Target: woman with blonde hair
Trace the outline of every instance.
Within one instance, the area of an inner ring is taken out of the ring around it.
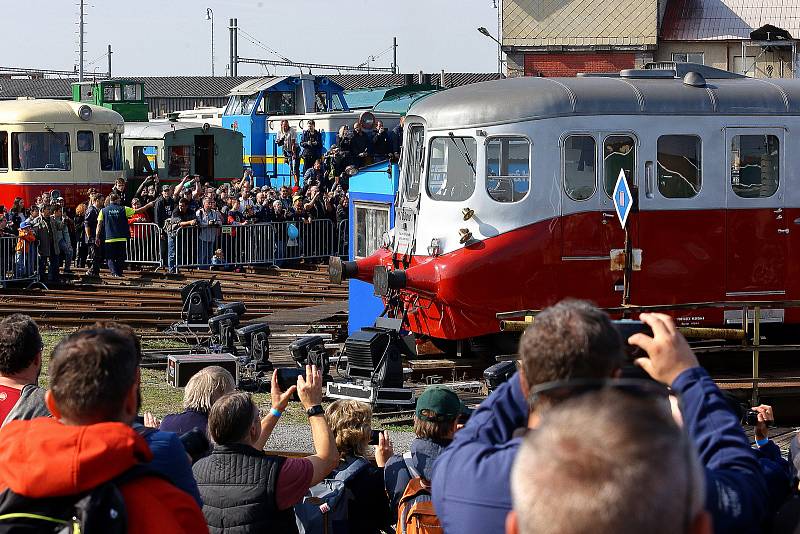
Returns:
[[[339,466],[327,477],[343,480],[352,495],[348,505],[349,531],[367,534],[377,534],[394,523],[390,510],[388,498],[384,486],[383,466],[393,453],[393,448],[387,432],[383,431],[378,434],[378,443],[374,448],[374,459],[377,467],[367,459],[372,431],[371,423],[372,413],[371,407],[367,404],[352,400],[337,400],[326,408],[325,415],[335,439],[336,446],[340,456]]]
[[[197,429],[207,434],[208,415],[213,405],[220,397],[235,390],[235,381],[230,372],[219,366],[209,366],[202,369],[190,378],[185,388],[183,402],[184,412],[165,416],[160,426],[160,430],[180,434]]]

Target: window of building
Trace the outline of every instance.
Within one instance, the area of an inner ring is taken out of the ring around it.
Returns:
[[[94,150],[94,137],[92,131],[77,131],[77,149],[82,152]]]
[[[527,195],[530,185],[530,163],[531,145],[528,139],[521,137],[503,137],[490,139],[486,145],[486,166],[487,172],[486,183],[487,191],[490,197],[499,202],[515,202],[522,199]]]
[[[404,151],[404,158],[402,167],[405,177],[404,195],[407,200],[415,200],[419,194],[419,187],[424,161],[424,131],[422,126],[418,125],[413,125],[408,130],[405,136],[404,143],[407,145]]]
[[[389,230],[389,205],[368,203],[356,202],[354,206],[355,228],[354,234],[355,246],[355,257],[360,258],[367,257],[381,247],[384,233]]]
[[[733,137],[731,149],[731,185],[733,190],[738,196],[746,198],[766,198],[771,196],[777,191],[779,183],[779,139],[773,135],[738,135]]]
[[[0,171],[7,171],[9,166],[8,163],[9,154],[8,133],[7,131],[0,131]]]
[[[745,60],[743,61],[741,56],[734,56],[732,59],[732,65],[733,67],[732,72],[740,74],[745,74],[751,76],[753,75],[755,70],[754,68],[756,61],[756,56],[745,56]]]
[[[12,158],[14,170],[43,171],[68,171],[71,167],[69,133],[65,132],[26,132],[24,133],[12,133]]]
[[[596,145],[594,137],[587,135],[571,135],[564,140],[564,189],[569,198],[576,201],[583,201],[592,197],[596,189],[596,162],[595,155]]]
[[[427,192],[433,200],[450,201],[463,201],[471,197],[475,189],[476,175],[475,165],[477,152],[477,145],[474,138],[449,136],[435,138],[431,141],[427,179]]]
[[[133,159],[132,168],[135,176],[140,177],[149,176],[157,172],[157,146],[133,146]]]
[[[117,171],[122,170],[121,143],[121,138],[120,134],[99,133],[100,163],[100,167],[102,171]]]
[[[181,177],[190,173],[190,151],[191,147],[187,145],[175,146],[169,147],[168,174],[171,177]]]
[[[672,53],[672,61],[680,63],[689,63],[704,64],[704,52],[682,52],[680,53]]]
[[[701,140],[698,136],[684,135],[667,135],[659,137],[657,144],[657,176],[659,192],[666,198],[691,198],[698,194],[702,186],[701,175]]]
[[[604,188],[610,198],[612,195],[621,170],[623,171],[630,185],[635,182],[633,181],[635,162],[635,143],[632,137],[626,136],[610,136],[606,138],[604,145]]]

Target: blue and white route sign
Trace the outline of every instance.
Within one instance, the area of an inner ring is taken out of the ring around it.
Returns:
[[[615,209],[622,228],[624,229],[629,215],[633,206],[633,200],[631,191],[623,170],[621,168],[614,190],[613,200]]]

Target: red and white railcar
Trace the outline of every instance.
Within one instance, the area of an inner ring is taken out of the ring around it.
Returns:
[[[77,102],[54,100],[22,99],[0,102],[0,203],[10,207],[16,197],[21,197],[28,207],[41,193],[57,191],[71,207],[85,199],[87,190],[92,187],[105,191],[110,190],[116,178],[123,176],[121,157],[121,136],[124,126],[123,117],[118,113],[106,108]]]
[[[406,118],[402,167],[394,230],[385,247],[356,263],[344,263],[343,275],[376,282],[393,311],[416,334],[436,340],[490,339],[499,331],[497,312],[542,308],[565,297],[588,298],[604,308],[621,305],[624,272],[611,269],[612,251],[626,248],[625,233],[617,219],[611,196],[620,170],[624,171],[638,204],[626,223],[638,265],[630,277],[630,302],[639,306],[702,302],[800,299],[800,81],[751,79],[699,66],[677,65],[671,70],[633,70],[612,77],[516,78],[459,87],[426,98],[413,106]],[[720,325],[740,317],[740,310],[705,309],[675,313],[683,324]],[[768,321],[800,323],[797,309],[766,311]]]

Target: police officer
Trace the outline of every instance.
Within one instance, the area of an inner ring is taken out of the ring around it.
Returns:
[[[96,236],[96,245],[99,246],[102,238],[105,245],[105,255],[112,277],[122,277],[126,256],[127,241],[130,237],[128,218],[134,215],[137,210],[120,205],[120,197],[115,193],[110,193],[109,198],[109,205],[102,209],[98,217]]]

